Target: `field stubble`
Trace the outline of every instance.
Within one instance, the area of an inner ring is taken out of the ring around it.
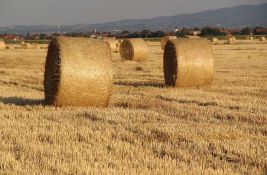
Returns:
[[[158,42],[149,42],[149,59],[143,63],[120,60],[119,54],[113,54],[113,60],[116,72],[112,97],[108,108],[74,108],[70,107],[58,108],[43,105],[43,75],[46,50],[0,50],[0,174],[49,174],[116,173],[136,174],[134,173],[186,174],[267,174],[267,50],[266,44],[252,45],[217,45],[213,46],[215,61],[215,77],[212,86],[198,89],[176,89],[165,87],[163,77],[162,58],[163,53]]]

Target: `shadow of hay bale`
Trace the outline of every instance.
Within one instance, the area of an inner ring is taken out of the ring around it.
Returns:
[[[19,97],[0,97],[0,103],[12,105],[22,106],[33,105],[33,106],[44,105],[45,103],[44,104],[44,99],[30,99]]]
[[[156,98],[169,102],[176,102],[182,104],[196,104],[196,105],[205,107],[210,106],[218,106],[217,102],[212,101],[210,102],[203,102],[195,100],[189,99],[176,99],[160,96],[162,95],[158,95],[157,97],[156,95]]]
[[[157,87],[161,88],[164,87],[168,87],[162,83],[150,82],[125,82],[119,81],[114,83],[116,85],[122,86],[126,86],[141,87]]]
[[[144,71],[144,69],[142,67],[138,66],[135,68],[135,71]]]

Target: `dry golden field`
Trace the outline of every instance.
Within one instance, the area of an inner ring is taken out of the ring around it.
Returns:
[[[267,174],[267,42],[230,45],[214,45],[215,69],[215,77],[212,86],[196,89],[172,89],[164,86],[162,62],[163,52],[160,47],[160,43],[149,42],[149,59],[143,63],[139,63],[121,60],[118,54],[113,54],[113,61],[116,72],[113,92],[108,109],[86,108],[73,108],[69,107],[59,108],[43,105],[44,94],[43,89],[43,81],[44,63],[47,50],[21,49],[20,50],[0,50],[0,174],[226,174]]]

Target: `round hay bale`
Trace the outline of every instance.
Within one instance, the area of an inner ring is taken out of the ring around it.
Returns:
[[[116,46],[117,42],[115,38],[104,38],[103,40],[108,43],[111,49],[111,52],[114,53],[116,52]]]
[[[227,40],[227,44],[232,44],[234,41],[233,37],[228,37]]]
[[[247,36],[247,40],[254,40],[254,37],[253,36],[249,36],[248,38]]]
[[[41,48],[39,44],[35,43],[33,43],[32,46],[34,49],[40,49]]]
[[[191,35],[185,35],[185,38],[194,39],[199,39],[200,37],[199,36]]]
[[[99,40],[85,38],[59,37],[52,40],[49,46],[46,60],[44,78],[44,82],[45,100],[47,104],[51,104],[57,106],[88,106],[105,107],[108,105],[111,94],[113,83],[113,68],[111,58],[111,52],[110,48],[106,42]]]
[[[146,43],[143,39],[139,38],[135,38],[137,39],[128,39],[123,41],[120,46],[120,54],[122,59],[127,60],[131,60],[139,62],[141,62],[147,59],[148,55],[148,48]]]
[[[34,49],[35,48],[32,44],[28,43],[24,43],[26,44],[21,44],[21,49]]]
[[[165,47],[165,46],[169,40],[177,39],[177,37],[175,36],[164,36],[166,37],[162,37],[161,42],[161,47],[164,51]]]
[[[218,43],[218,39],[216,38],[212,38],[212,42],[216,43],[217,41]]]
[[[198,87],[212,84],[214,73],[214,65],[212,49],[211,42],[206,39],[178,39],[174,40],[168,41],[165,47],[164,54],[164,73],[165,83],[170,86],[177,87]]]
[[[6,45],[4,41],[2,40],[0,40],[0,48],[1,50],[6,49]]]
[[[260,41],[265,41],[267,39],[264,37],[260,37]]]
[[[8,45],[7,44],[6,49],[12,50],[16,49],[15,46],[16,45]]]
[[[41,50],[42,49],[48,49],[48,44],[39,44]]]

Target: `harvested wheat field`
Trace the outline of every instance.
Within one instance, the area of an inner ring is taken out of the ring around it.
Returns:
[[[44,95],[43,82],[44,66],[47,49],[40,49],[0,50],[0,174],[226,174],[267,174],[267,44],[214,45],[214,80],[211,86],[199,88],[185,89],[171,88],[164,86],[163,61],[163,52],[159,42],[149,42],[149,55],[147,60],[141,63],[121,60],[119,53],[113,53],[114,75],[114,86],[108,108],[65,107],[61,108],[44,105]]]

